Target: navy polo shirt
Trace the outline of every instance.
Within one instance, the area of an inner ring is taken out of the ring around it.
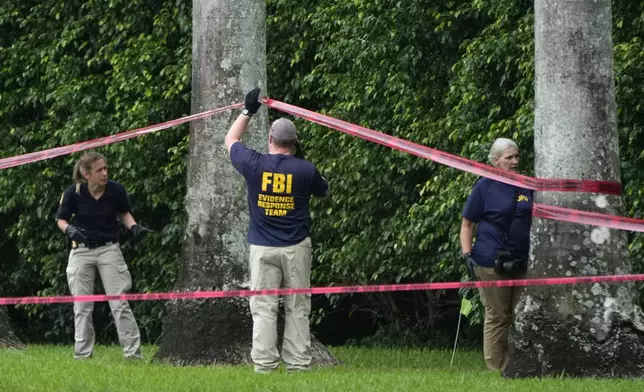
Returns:
[[[481,178],[476,184],[465,204],[462,216],[470,221],[478,223],[476,237],[471,256],[481,267],[493,267],[498,250],[508,250],[514,257],[529,258],[529,236],[532,218],[533,191],[521,188],[486,178]],[[507,232],[507,248],[504,241]]]
[[[77,186],[73,185],[67,188],[62,196],[56,218],[68,221],[75,215],[74,225],[82,229],[87,238],[89,243],[103,243],[111,241],[118,241],[120,228],[117,214],[129,212],[131,208],[126,190],[122,185],[109,179],[104,192],[98,200],[90,194],[87,183],[81,183],[78,192],[76,190]]]
[[[242,142],[235,142],[231,147],[230,156],[233,165],[238,172],[243,175],[247,183],[250,220],[248,235],[248,242],[253,245],[270,246],[287,246],[294,245],[304,240],[309,234],[310,217],[309,204],[310,196],[325,197],[328,191],[328,183],[320,174],[314,165],[309,161],[289,155],[279,154],[263,154],[248,148]]]

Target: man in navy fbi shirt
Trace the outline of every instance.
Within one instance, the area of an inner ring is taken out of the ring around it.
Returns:
[[[251,117],[260,108],[259,95],[260,91],[257,87],[245,96],[245,108],[229,130],[225,140],[233,166],[246,179],[250,217],[249,232],[251,289],[310,288],[310,275],[312,256],[312,248],[309,232],[310,219],[309,204],[311,196],[323,198],[328,195],[329,185],[312,163],[292,155],[298,143],[295,125],[289,119],[281,118],[271,124],[268,140],[268,154],[263,154],[248,148],[240,140],[245,132]],[[285,326],[282,353],[288,371],[305,371],[310,369],[311,360],[309,315],[311,308],[310,295],[290,295],[283,298],[285,313]],[[280,366],[280,357],[277,348],[277,316],[279,301],[278,296],[254,296],[249,299],[253,321],[253,338],[251,356],[257,373],[270,373]]]

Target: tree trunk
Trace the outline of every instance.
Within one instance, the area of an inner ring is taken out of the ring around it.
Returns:
[[[535,110],[535,172],[538,177],[620,181],[612,52],[611,0],[581,1],[535,0],[536,75]],[[510,361],[503,374],[507,377],[528,377],[552,375],[623,377],[644,375],[644,332],[635,284],[628,283],[529,287],[524,290],[517,307],[517,314],[510,336]],[[627,247],[627,234],[622,231],[535,218],[532,227],[529,278],[623,274],[632,272]],[[622,197],[583,193],[539,192],[535,201],[539,203],[610,214],[622,214]]]
[[[231,290],[248,287],[248,249],[246,238],[249,218],[244,180],[234,169],[224,146],[224,137],[240,111],[234,111],[191,123],[186,199],[187,223],[182,253],[182,274],[179,280],[179,290],[186,291],[208,290]],[[245,93],[255,87],[260,87],[266,96],[265,2],[254,0],[193,0],[192,112],[196,113],[242,101]],[[246,297],[229,299],[172,301],[167,304],[160,348],[155,359],[167,363],[180,365],[203,364],[237,364],[249,362],[252,333],[252,321]],[[261,109],[253,118],[243,142],[259,150],[266,150],[268,123],[267,109]],[[320,351],[317,341],[314,351]]]
[[[5,348],[24,349],[25,347],[23,343],[18,339],[14,333],[10,323],[10,320],[7,313],[6,307],[0,305],[0,348]]]

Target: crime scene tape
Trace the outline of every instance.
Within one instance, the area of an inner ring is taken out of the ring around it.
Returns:
[[[45,150],[0,159],[0,170],[31,163],[94,148],[126,140],[132,138],[146,134],[173,127],[181,124],[208,117],[218,113],[241,107],[244,103],[240,103],[211,110],[165,122],[100,138]]]
[[[184,292],[152,293],[111,295],[48,296],[44,297],[10,297],[0,298],[0,306],[22,304],[42,304],[86,302],[127,301],[170,300],[262,296],[312,294],[310,295],[382,292],[455,289],[466,288],[523,286],[554,285],[637,281],[644,281],[644,274],[629,274],[623,275],[547,278],[507,280],[433,283],[402,284],[324,287],[251,290],[208,291]]]
[[[270,107],[361,138],[449,166],[463,171],[497,180],[509,184],[539,191],[579,192],[598,193],[614,195],[621,195],[621,186],[620,182],[567,179],[539,179],[503,170],[465,158],[437,150],[337,119],[278,101],[266,97],[263,102]],[[0,159],[0,170],[35,162],[118,142],[178,125],[211,116],[215,114],[243,106],[243,102],[137,129],[105,137],[31,153]]]
[[[613,195],[621,195],[621,183],[609,181],[579,180],[573,179],[547,179],[535,178],[503,170],[465,158],[427,147],[399,138],[311,111],[266,97],[262,103],[272,108],[357,137],[433,161],[470,173],[489,178],[512,185],[518,186],[538,191],[578,192],[597,193]]]
[[[535,178],[503,170],[484,164],[424,146],[396,137],[327,116],[275,100],[266,97],[264,104],[270,107],[345,133],[449,166],[460,170],[506,183],[539,191],[592,192],[615,195],[621,195],[621,184],[616,182],[602,181],[545,179]],[[533,216],[561,221],[635,231],[644,232],[644,220],[545,205],[534,203],[533,208]]]
[[[564,221],[574,223],[598,226],[631,231],[644,232],[644,220],[598,213],[584,211],[541,204],[533,203],[533,217],[537,217],[560,221]]]

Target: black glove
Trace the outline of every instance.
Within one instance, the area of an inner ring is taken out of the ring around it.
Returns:
[[[136,223],[135,225],[131,226],[130,230],[135,238],[139,238],[139,237],[143,238],[148,233],[153,231]]]
[[[473,258],[472,258],[470,253],[469,252],[462,255],[462,259],[467,269],[470,280],[474,281],[478,280],[474,272],[474,267],[477,265]]]
[[[78,228],[70,224],[65,230],[66,235],[72,240],[78,243],[83,243],[87,241],[87,238],[83,233],[81,228]]]
[[[245,99],[245,108],[250,115],[254,114],[258,111],[261,106],[261,102],[259,100],[260,88],[255,88],[246,94]]]

